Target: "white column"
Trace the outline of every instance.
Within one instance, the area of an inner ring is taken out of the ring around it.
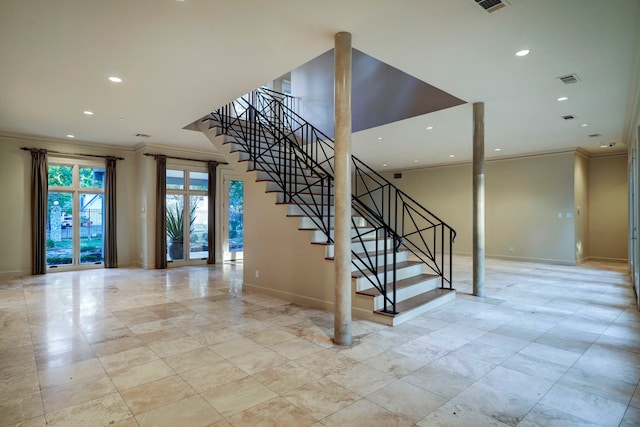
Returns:
[[[351,162],[351,61],[352,57],[351,34],[346,32],[340,32],[335,35],[335,96],[334,100],[335,108],[335,158],[334,162],[335,174],[335,234],[334,238],[335,248],[334,253],[335,277],[334,342],[339,345],[351,345],[352,341],[351,312]]]
[[[481,297],[485,296],[484,288],[485,276],[485,185],[484,162],[484,103],[478,102],[473,104],[473,295]]]

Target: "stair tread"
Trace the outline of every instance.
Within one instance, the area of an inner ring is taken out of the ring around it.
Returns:
[[[413,285],[421,283],[430,280],[439,278],[439,276],[430,274],[423,274],[396,281],[396,290],[409,287]],[[357,294],[374,297],[382,294],[380,291],[374,287],[360,291],[356,291]]]
[[[378,309],[376,313],[394,317],[398,315],[405,315],[412,310],[420,307],[428,303],[453,292],[454,294],[456,290],[437,288],[397,303],[396,308],[397,314],[386,313]]]
[[[422,263],[418,261],[404,261],[396,263],[396,269],[415,266],[416,265],[421,265]],[[353,278],[360,278],[368,275],[359,271],[355,271],[351,273]],[[377,273],[379,274],[384,272],[384,265],[378,266]],[[390,274],[393,269],[387,266],[387,270]]]

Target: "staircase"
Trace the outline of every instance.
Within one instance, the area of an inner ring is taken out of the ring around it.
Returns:
[[[452,247],[455,236],[454,230],[370,168],[354,157],[353,161],[351,234],[353,307],[371,314],[368,319],[390,325],[396,325],[455,298],[455,291],[452,287]],[[333,141],[298,115],[294,108],[295,98],[265,89],[258,89],[213,112],[205,118],[210,128],[216,128],[217,135],[225,135],[225,144],[230,144],[230,151],[238,153],[239,161],[247,162],[247,170],[255,172],[257,181],[265,182],[267,192],[276,193],[276,203],[287,205],[287,216],[299,218],[299,229],[310,233],[310,244],[324,245],[326,259],[333,259],[334,250],[333,165]]]

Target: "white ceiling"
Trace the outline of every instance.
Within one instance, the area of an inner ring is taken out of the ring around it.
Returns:
[[[490,15],[470,0],[239,0],[229,1],[217,0],[1,0],[0,5],[0,134],[63,139],[73,133],[77,140],[132,148],[143,142],[194,150],[215,150],[201,133],[181,129],[211,110],[291,70],[333,47],[333,35],[341,30],[353,33],[353,47],[466,101],[485,103],[486,151],[489,157],[553,151],[579,147],[601,154],[600,143],[617,142],[615,150],[626,151],[622,139],[632,94],[639,70],[633,69],[638,53],[640,0],[509,0],[510,6]],[[393,169],[471,160],[471,108],[469,104],[353,134],[353,152],[375,167]],[[575,72],[582,81],[569,87],[556,77]],[[532,50],[528,57],[516,58],[513,53],[524,48]],[[121,76],[125,81],[118,85],[107,80],[109,75]],[[563,121],[561,115],[576,115],[575,121]],[[151,135],[148,139],[136,138],[137,132]],[[95,111],[95,116],[83,116],[82,110]],[[559,96],[569,96],[569,101],[557,102]],[[603,137],[589,138],[595,132]]]

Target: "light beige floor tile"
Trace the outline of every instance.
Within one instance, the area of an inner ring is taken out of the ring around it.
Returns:
[[[510,424],[505,424],[499,421],[489,417],[479,412],[466,407],[461,404],[457,404],[449,402],[428,415],[417,424],[417,426],[424,427],[489,427],[506,427]]]
[[[282,365],[288,362],[288,359],[281,355],[273,351],[266,348],[262,348],[250,353],[233,357],[230,361],[238,367],[249,374],[254,374],[267,369]]]
[[[300,409],[281,397],[277,397],[268,401],[241,412],[230,417],[229,420],[234,427],[252,427],[256,426],[267,427],[294,426],[298,427],[311,426],[315,424],[315,420]]]
[[[146,346],[139,338],[132,336],[127,336],[120,338],[97,343],[92,345],[92,348],[97,357],[102,357],[118,353],[136,348]]]
[[[198,334],[193,337],[202,344],[207,346],[219,344],[228,341],[234,340],[238,340],[244,338],[240,334],[228,328],[222,328]]]
[[[228,418],[233,415],[271,399],[278,395],[254,379],[249,377],[230,382],[210,389],[201,394],[219,413]]]
[[[121,395],[133,414],[136,415],[161,407],[169,403],[179,401],[196,394],[196,393],[184,380],[177,375],[144,384],[121,392]]]
[[[247,338],[238,338],[210,346],[209,348],[223,357],[227,359],[251,353],[266,348]]]
[[[196,395],[187,398],[138,415],[137,414],[136,419],[141,427],[148,427],[203,426],[208,426],[223,419],[222,416],[211,407],[201,396]]]
[[[567,372],[557,383],[574,389],[583,391],[590,393],[628,405],[630,399],[634,394],[635,386],[626,382],[617,380],[590,372],[583,371],[579,369],[570,368]]]
[[[106,373],[101,364],[97,358],[91,359],[59,367],[43,370],[39,372],[39,377],[40,383],[43,388],[64,384],[74,379],[87,378]]]
[[[629,407],[626,412],[621,422],[619,427],[635,427],[640,425],[640,409],[635,408],[633,407]]]
[[[324,347],[318,345],[300,338],[295,338],[278,344],[266,346],[270,349],[278,353],[291,360],[294,360],[320,351],[324,349]]]
[[[130,418],[132,415],[127,407],[118,393],[114,393],[81,404],[76,406],[72,406],[58,411],[46,414],[47,426],[62,426],[66,427],[85,426],[103,426],[112,425],[116,423]]]
[[[164,361],[158,359],[143,363],[122,368],[109,373],[110,377],[117,388],[121,391],[163,378],[174,375],[175,371],[168,366]]]
[[[168,357],[199,348],[203,347],[203,345],[195,339],[188,336],[187,336],[173,340],[152,342],[149,346],[159,357],[164,358]]]
[[[100,361],[107,372],[111,372],[131,366],[148,362],[159,359],[159,358],[150,348],[145,345],[144,347],[139,347],[129,350],[107,356],[101,357]]]
[[[213,351],[205,347],[201,347],[194,350],[187,351],[176,355],[165,358],[164,361],[177,372],[184,372],[189,370],[208,366],[216,362],[222,361],[224,359]]]
[[[321,420],[322,425],[329,427],[341,427],[345,426],[354,427],[410,427],[414,425],[412,422],[377,405],[365,399],[362,399]]]
[[[224,361],[214,362],[207,366],[186,371],[180,373],[181,377],[192,387],[199,392],[204,392],[211,388],[217,387],[224,384],[247,377],[246,373],[228,361]]]
[[[416,423],[445,403],[447,399],[401,380],[398,380],[367,396],[367,399],[390,411],[406,418],[415,423]]]
[[[488,332],[473,341],[509,350],[516,352],[520,350],[529,344],[529,341],[498,334],[492,332]]]
[[[322,376],[328,375],[354,365],[358,363],[358,362],[329,349],[327,349],[296,359],[297,363],[317,373]]]
[[[262,345],[267,346],[278,344],[287,341],[297,338],[296,336],[290,333],[283,330],[277,329],[267,329],[257,333],[253,333],[245,335],[247,339],[248,338]]]
[[[0,379],[0,396],[7,396],[18,397],[38,392],[40,388],[37,372],[33,371],[21,375]]]
[[[35,417],[27,420],[22,421],[22,422],[15,424],[15,427],[46,427],[46,419],[44,415],[40,415],[42,416]]]
[[[554,384],[552,381],[536,377],[500,366],[498,366],[479,380],[478,382],[497,389],[503,390],[531,401],[537,401],[543,397],[551,388]]]
[[[113,393],[117,391],[108,375],[105,373],[91,377],[74,379],[61,385],[44,388],[42,392],[44,407],[47,413],[57,411],[68,407],[77,405]]]
[[[518,427],[602,427],[602,424],[592,422],[583,418],[580,418],[580,414],[575,414],[556,409],[543,404],[537,404],[518,425]]]
[[[464,354],[450,353],[431,363],[429,366],[450,371],[462,376],[474,379],[479,379],[494,368],[496,364],[488,363]]]
[[[318,380],[320,376],[312,371],[299,365],[292,361],[285,364],[259,372],[253,375],[254,378],[278,394],[283,394],[304,384]]]
[[[424,360],[405,356],[393,351],[388,351],[386,352],[361,361],[364,364],[370,366],[384,373],[400,378],[427,364]]]
[[[327,378],[303,385],[285,394],[284,397],[315,419],[319,420],[345,407],[358,400],[360,396],[354,392],[348,390]]]
[[[394,376],[381,372],[365,364],[359,363],[329,375],[326,378],[361,396],[366,396],[395,381],[396,379]]]
[[[565,412],[573,414],[577,414],[582,418],[595,423],[613,425],[620,423],[627,407],[627,405],[586,392],[562,385],[556,384],[544,397],[540,402],[546,406]]]
[[[22,421],[30,419],[41,415],[44,413],[41,396],[39,392],[38,392],[18,397],[4,396],[0,399],[0,414],[2,414],[2,424],[5,425],[16,424]]]
[[[503,367],[514,370],[533,376],[553,381],[556,381],[564,375],[568,369],[564,366],[533,357],[528,356],[517,353],[516,354],[500,365]]]
[[[561,365],[569,367],[573,365],[582,353],[578,353],[544,345],[533,342],[519,351],[519,353],[541,359]]]
[[[430,365],[426,365],[410,373],[402,378],[403,381],[415,385],[442,397],[447,398],[452,398],[466,388],[476,381],[475,379],[465,376],[437,367]]]
[[[462,405],[472,410],[480,412],[486,416],[492,418],[505,424],[515,426],[526,416],[536,403],[536,401],[525,399],[520,396],[479,383],[474,383],[451,400],[450,402],[457,405]]]

